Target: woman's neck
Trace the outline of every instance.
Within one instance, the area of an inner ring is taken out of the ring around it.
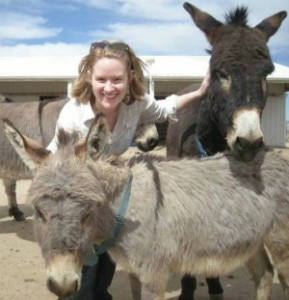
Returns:
[[[113,131],[117,122],[119,111],[119,105],[118,107],[114,109],[108,110],[103,107],[98,106],[96,103],[91,103],[91,106],[93,110],[94,114],[101,113],[103,113],[105,116],[109,126],[111,132]]]
[[[113,131],[117,122],[118,116],[118,109],[117,111],[103,112],[105,116],[109,126],[111,132]]]

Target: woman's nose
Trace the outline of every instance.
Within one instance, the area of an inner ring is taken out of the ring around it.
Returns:
[[[105,91],[112,91],[114,89],[114,85],[110,82],[106,82],[104,88]]]

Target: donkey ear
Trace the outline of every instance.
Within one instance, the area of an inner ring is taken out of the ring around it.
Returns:
[[[186,1],[183,5],[184,9],[188,12],[196,25],[200,30],[204,32],[210,44],[213,44],[215,37],[217,33],[217,29],[219,29],[223,24],[217,20],[209,14],[199,9],[191,4],[187,2]]]
[[[275,14],[265,19],[255,27],[260,30],[264,35],[266,39],[267,42],[271,36],[275,34],[281,25],[283,21],[287,16],[287,12],[286,11],[282,11],[280,12]]]
[[[50,151],[44,148],[35,141],[21,134],[8,119],[3,119],[4,125],[4,130],[7,137],[15,150],[18,154],[22,160],[28,167],[32,171],[36,169],[47,157],[50,153]]]
[[[108,141],[110,134],[110,132],[108,124],[104,115],[102,114],[98,114],[95,118],[87,136],[86,141],[86,158],[90,159],[95,160],[99,158],[104,155],[104,151]]]

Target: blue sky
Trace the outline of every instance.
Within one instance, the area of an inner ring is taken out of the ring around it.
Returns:
[[[1,9],[0,14],[0,56],[47,56],[86,55],[91,42],[104,39],[113,40],[123,40],[131,45],[139,55],[206,55],[205,51],[209,46],[202,32],[196,28],[187,12],[182,7],[184,1],[176,0],[84,0],[0,0]],[[249,24],[254,27],[265,18],[279,11],[289,9],[287,0],[214,0],[195,0],[189,2],[212,15],[220,21],[224,21],[224,14],[238,5],[248,6],[249,12]],[[268,44],[274,62],[289,66],[289,17],[287,17],[279,30],[270,40]],[[289,103],[287,109],[287,120],[289,120]]]

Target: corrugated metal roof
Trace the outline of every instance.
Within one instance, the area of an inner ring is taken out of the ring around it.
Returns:
[[[27,80],[31,81],[35,80],[73,80],[78,74],[78,67],[81,57],[75,56],[70,56],[68,57],[0,57],[0,81]],[[160,80],[175,79],[173,80],[191,79],[193,78],[198,79],[203,78],[207,70],[209,62],[209,56],[140,56],[147,64],[149,72],[154,79]],[[269,81],[275,81],[285,83],[289,83],[289,67],[275,63],[275,70],[268,78]],[[148,71],[145,76],[149,76]]]

